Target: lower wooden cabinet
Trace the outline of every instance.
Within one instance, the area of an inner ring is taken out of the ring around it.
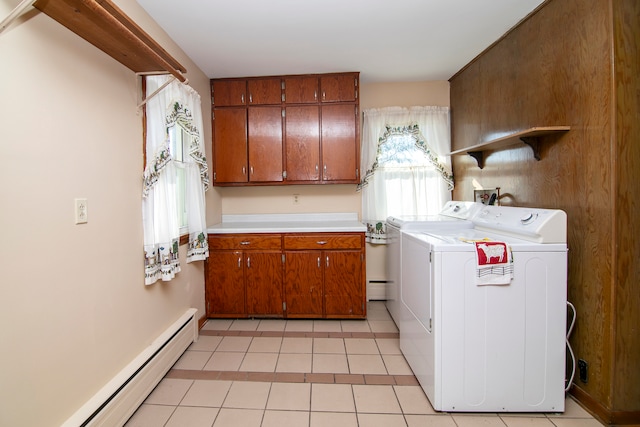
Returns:
[[[279,234],[258,235],[254,234],[240,235],[209,235],[210,254],[206,264],[205,291],[207,317],[247,317],[252,316],[283,317],[282,291],[283,269],[282,265],[281,238]]]
[[[279,234],[265,234],[209,235],[210,256],[206,264],[206,305],[208,317],[275,317],[298,318],[366,318],[365,254],[364,233],[283,233]]]

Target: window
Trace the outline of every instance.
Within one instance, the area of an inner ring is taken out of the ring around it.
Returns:
[[[191,136],[180,126],[176,124],[168,128],[169,144],[169,150],[174,163],[176,178],[175,184],[176,186],[176,203],[178,224],[180,228],[180,235],[184,235],[188,233],[188,220],[186,200],[186,193],[187,189],[186,182],[186,161],[185,156],[191,143]]]
[[[368,225],[367,241],[375,243],[386,243],[385,221],[388,216],[417,215],[430,215],[437,214],[445,202],[450,200],[453,180],[450,170],[448,157],[441,154],[450,152],[449,109],[444,107],[413,107],[409,109],[398,107],[390,108],[364,110],[362,150],[362,170],[366,171],[359,186],[363,194],[363,219]]]
[[[145,260],[145,284],[150,285],[158,280],[169,281],[180,271],[179,242],[186,245],[186,263],[205,259],[209,256],[206,235],[205,208],[204,193],[208,187],[208,171],[202,138],[201,98],[192,88],[167,76],[146,76],[145,131],[145,164],[142,208]]]

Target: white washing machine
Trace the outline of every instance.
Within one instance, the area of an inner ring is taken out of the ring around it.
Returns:
[[[475,227],[450,231],[406,231],[402,237],[402,277],[401,300],[403,308],[399,327],[401,350],[434,408],[439,411],[458,412],[564,412],[567,254],[566,237],[566,215],[563,211],[495,206],[483,206],[471,220]],[[505,242],[512,252],[513,277],[506,285],[479,285],[476,278],[477,266],[475,239]]]
[[[412,231],[442,230],[449,229],[471,228],[473,224],[468,219],[483,205],[479,203],[458,201],[448,201],[438,215],[387,217],[387,226],[386,267],[388,276],[385,290],[386,304],[388,310],[397,326],[400,326],[400,312],[402,308],[400,300],[402,248],[401,241],[401,230]]]

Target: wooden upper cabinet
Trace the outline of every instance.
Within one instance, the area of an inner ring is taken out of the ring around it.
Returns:
[[[282,82],[281,78],[260,78],[258,79],[250,79],[247,81],[248,101],[248,105],[280,105],[282,102]]]
[[[247,167],[247,157],[248,153],[247,140],[247,110],[244,108],[214,108],[213,133],[214,169],[214,183],[229,183],[248,182]]]
[[[243,106],[247,104],[247,82],[243,79],[233,79],[229,80],[212,80],[212,102],[216,107],[227,106]]]
[[[282,107],[248,107],[248,139],[249,161],[249,182],[279,182],[283,180],[283,152]]]
[[[287,181],[319,181],[320,177],[320,107],[316,105],[301,106],[287,106],[285,117],[285,128],[286,134],[285,141]]]
[[[321,91],[320,102],[341,102],[356,101],[358,98],[358,77],[357,73],[345,73],[343,74],[334,74],[324,75],[320,77],[320,89]]]
[[[309,77],[301,76],[284,77],[284,101],[289,104],[317,103],[319,94],[319,78],[314,76]]]
[[[288,184],[334,184],[359,183],[359,121],[358,72],[344,73],[234,78],[212,80],[214,159],[214,185],[234,186]]]
[[[358,133],[356,128],[357,124],[356,116],[357,112],[355,105],[349,104],[327,105],[322,106],[322,159],[323,163],[322,170],[322,181],[358,181],[358,164],[359,160],[357,140]]]

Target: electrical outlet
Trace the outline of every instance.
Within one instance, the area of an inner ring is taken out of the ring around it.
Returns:
[[[298,205],[300,202],[300,195],[298,194],[293,194],[293,203],[294,205]]]
[[[88,222],[88,204],[86,198],[77,198],[74,200],[75,204],[75,224],[82,224]]]
[[[584,384],[588,383],[588,364],[585,360],[580,359],[578,362],[579,377],[581,382],[586,383]]]

